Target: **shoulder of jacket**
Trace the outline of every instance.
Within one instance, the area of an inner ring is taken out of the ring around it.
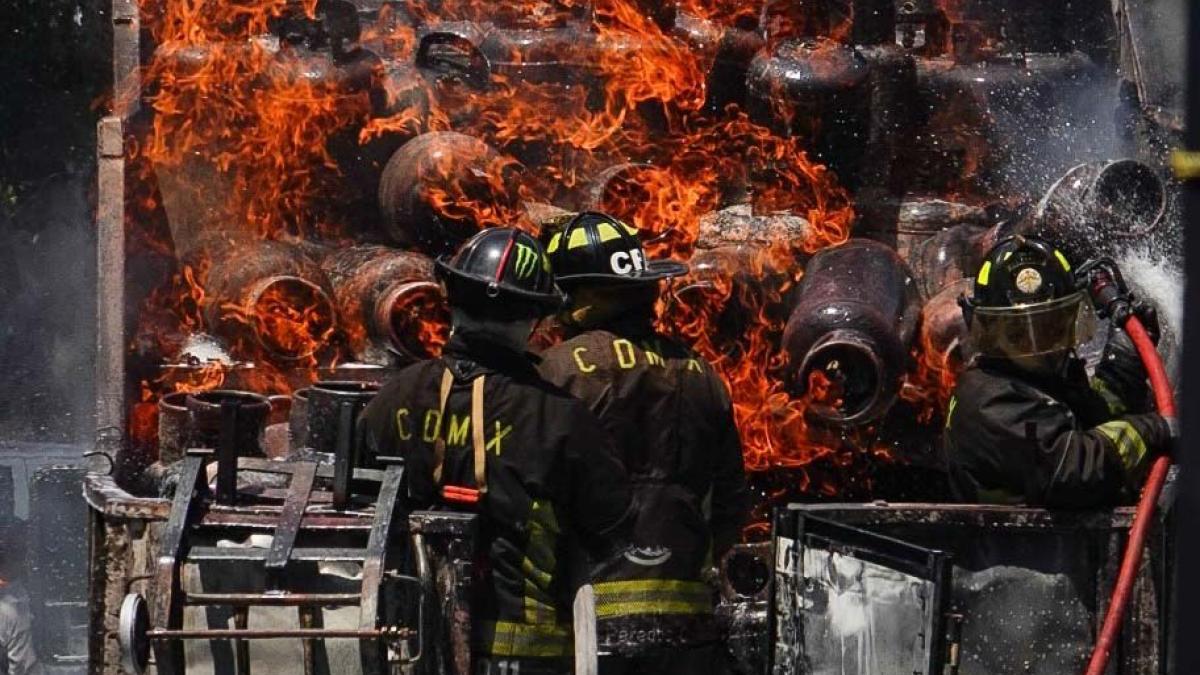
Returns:
[[[607,344],[619,337],[601,329],[596,329],[583,332],[559,343],[549,348],[542,353],[543,360],[553,355],[567,355],[576,347],[588,347],[598,344]]]

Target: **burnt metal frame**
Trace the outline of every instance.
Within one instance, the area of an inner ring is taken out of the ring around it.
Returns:
[[[927,675],[940,675],[947,662],[947,645],[946,626],[950,615],[946,606],[951,576],[950,554],[816,516],[792,505],[775,511],[773,519],[772,561],[776,566],[768,584],[767,636],[769,642],[767,652],[768,672],[778,672],[774,642],[776,638],[776,577],[781,554],[789,556],[799,579],[802,566],[802,551],[809,540],[821,541],[831,550],[849,549],[854,557],[890,568],[933,583],[933,594],[929,601],[932,607],[928,638],[930,642],[929,659],[925,671]],[[785,532],[795,541],[794,549],[785,553],[777,549],[778,538]]]
[[[153,644],[158,673],[184,673],[182,640],[234,640],[238,674],[249,675],[250,665],[247,639],[301,638],[304,643],[304,673],[314,673],[315,640],[349,638],[363,640],[364,666],[386,671],[387,654],[370,650],[387,649],[390,642],[417,637],[417,653],[399,662],[416,663],[424,653],[423,630],[394,626],[379,626],[379,596],[386,577],[424,587],[429,583],[412,577],[388,572],[385,565],[403,479],[403,465],[394,462],[383,471],[363,471],[368,474],[383,474],[365,549],[296,549],[294,543],[303,525],[319,468],[314,462],[268,462],[261,460],[240,461],[218,452],[218,484],[231,463],[235,482],[237,469],[289,475],[291,479],[276,524],[270,550],[230,550],[226,556],[209,547],[188,547],[188,534],[204,522],[203,514],[233,495],[210,495],[205,467],[211,451],[191,450],[182,462],[182,470],[156,561],[155,588],[148,630],[145,635]],[[269,587],[265,593],[185,593],[180,587],[180,569],[184,563],[217,558],[263,562]],[[360,594],[299,593],[282,588],[282,575],[288,563],[295,560],[324,560],[340,558],[362,561],[363,571]],[[233,608],[235,629],[183,629],[181,612],[186,605],[226,605]],[[302,627],[298,629],[248,629],[247,620],[250,606],[298,606]],[[356,629],[314,628],[314,607],[326,605],[360,606],[359,624]],[[427,595],[422,592],[418,606],[418,626],[423,624]],[[325,473],[340,473],[328,466]]]
[[[788,508],[860,528],[918,526],[961,531],[977,530],[1042,531],[1068,534],[1090,531],[1097,535],[1107,532],[1107,563],[1097,570],[1096,597],[1101,609],[1110,601],[1119,560],[1134,514],[1133,507],[1119,507],[1111,510],[1091,511],[1054,510],[981,504],[927,504],[874,502],[858,503],[792,504]],[[1186,640],[1176,640],[1172,630],[1181,610],[1172,603],[1177,569],[1173,557],[1176,537],[1170,520],[1188,515],[1177,508],[1163,514],[1155,521],[1155,531],[1147,545],[1151,552],[1144,560],[1135,585],[1134,596],[1114,661],[1117,672],[1143,675],[1192,672],[1182,669],[1172,670],[1170,662],[1176,643],[1186,644]],[[1104,613],[1096,611],[1094,629],[1098,630]],[[952,615],[950,629],[955,629]]]

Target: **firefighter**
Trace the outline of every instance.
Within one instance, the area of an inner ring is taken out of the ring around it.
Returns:
[[[543,248],[533,237],[512,228],[482,230],[449,258],[437,261],[436,271],[447,292],[453,329],[441,358],[410,365],[389,381],[362,414],[364,447],[369,456],[404,456],[407,480],[405,506],[412,508],[443,506],[478,510],[481,515],[482,567],[472,608],[472,645],[478,673],[521,675],[570,672],[572,649],[571,615],[573,592],[566,574],[569,537],[591,546],[590,554],[604,556],[604,545],[615,541],[632,513],[629,481],[599,423],[581,403],[542,379],[524,346],[537,321],[560,306],[564,298],[554,283]]]
[[[32,615],[28,596],[20,581],[25,541],[23,525],[16,523],[0,526],[0,675],[40,675],[44,672],[37,659],[32,640]]]
[[[667,260],[647,260],[635,229],[605,214],[587,212],[553,221],[543,236],[557,280],[571,299],[559,317],[569,339],[543,352],[541,374],[585,402],[609,432],[632,480],[638,513],[632,547],[600,572],[594,587],[600,635],[628,636],[649,654],[633,659],[604,658],[601,672],[702,673],[709,670],[713,655],[699,646],[712,639],[712,590],[701,577],[737,540],[748,508],[741,445],[726,386],[706,362],[685,346],[656,332],[654,324],[660,281],[686,273],[686,264]],[[690,649],[655,649],[668,646]]]
[[[1078,282],[1066,257],[1050,243],[1030,236],[1002,239],[987,255],[975,279],[973,295],[962,299],[963,312],[977,356],[959,378],[947,414],[945,437],[952,487],[962,501],[1084,508],[1111,505],[1135,495],[1152,456],[1168,450],[1176,424],[1148,411],[1146,374],[1128,336],[1114,323],[1104,354],[1091,380],[1073,349],[1087,340],[1091,310],[1084,284]],[[1154,337],[1157,333],[1157,319],[1149,305],[1135,303],[1136,311]]]

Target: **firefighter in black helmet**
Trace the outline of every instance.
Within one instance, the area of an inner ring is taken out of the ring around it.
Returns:
[[[571,298],[559,316],[569,339],[545,351],[540,370],[545,377],[586,402],[608,431],[634,483],[634,498],[639,514],[631,548],[599,570],[594,584],[600,644],[616,652],[623,646],[642,653],[635,658],[607,657],[601,661],[601,673],[704,673],[710,669],[714,655],[699,647],[712,640],[712,588],[702,581],[702,573],[737,541],[748,506],[741,445],[725,385],[708,364],[683,345],[656,332],[653,326],[660,281],[686,273],[685,264],[666,260],[647,260],[635,229],[605,214],[586,212],[552,221],[543,235],[557,280]]]
[[[1148,403],[1146,377],[1134,348],[1122,329],[1113,327],[1105,353],[1091,380],[1073,350],[1088,339],[1092,315],[1087,291],[1078,283],[1067,258],[1052,245],[1038,238],[1016,236],[1001,241],[989,252],[976,277],[973,295],[961,302],[977,356],[960,377],[948,409],[945,436],[952,486],[963,501],[1075,507],[1107,506],[1135,495],[1151,455],[1168,450],[1174,424],[1158,415],[1146,412]],[[1139,303],[1139,314],[1153,335],[1157,335],[1157,320],[1149,306]]]
[[[592,547],[592,555],[604,555],[603,548],[618,537],[632,511],[628,478],[614,454],[606,434],[583,404],[542,379],[524,345],[538,320],[556,310],[563,302],[541,244],[528,235],[512,228],[484,230],[465,243],[451,259],[438,261],[436,270],[447,291],[453,328],[442,357],[408,366],[387,383],[362,415],[367,455],[403,456],[406,460],[407,508],[426,508],[437,505],[476,510],[482,515],[483,572],[473,608],[472,645],[479,673],[569,673],[573,647],[571,613],[573,592],[566,573],[568,537]]]

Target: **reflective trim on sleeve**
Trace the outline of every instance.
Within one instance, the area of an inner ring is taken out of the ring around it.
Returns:
[[[953,395],[949,402],[946,415],[945,424],[945,429],[950,429],[951,421],[957,405],[957,397]]]
[[[568,656],[573,653],[573,637],[570,625],[553,623],[537,624],[530,624],[507,621],[482,621],[477,624],[478,638],[476,642],[481,652],[495,656],[536,657],[553,657]]]
[[[652,579],[604,582],[594,583],[596,618],[610,618],[634,615],[677,614],[704,614],[713,612],[713,591],[707,583],[696,581]]]
[[[1127,471],[1131,471],[1140,465],[1148,453],[1147,445],[1137,430],[1130,422],[1122,420],[1114,420],[1100,425],[1095,428],[1113,443],[1116,448],[1123,467]]]
[[[1108,410],[1111,415],[1121,415],[1127,413],[1127,407],[1125,403],[1107,384],[1102,378],[1095,377],[1090,380],[1090,388],[1097,393],[1104,400]]]

